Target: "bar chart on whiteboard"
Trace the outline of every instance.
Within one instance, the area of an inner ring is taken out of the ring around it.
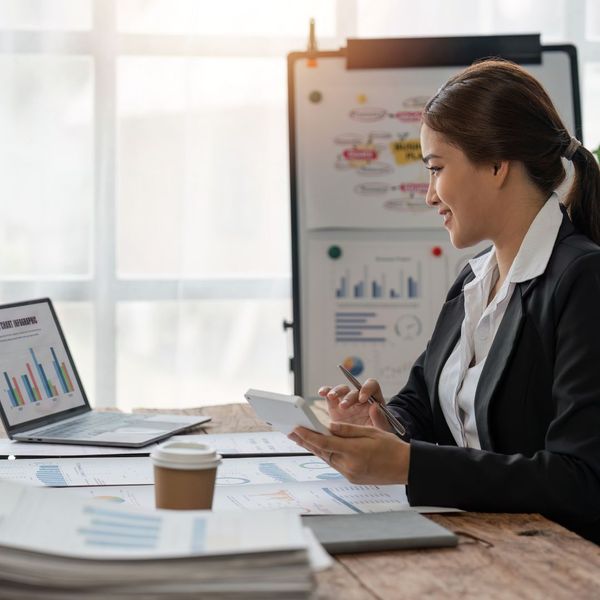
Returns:
[[[414,361],[424,349],[434,326],[434,320],[443,302],[450,284],[473,253],[472,248],[465,253],[454,249],[449,242],[435,243],[424,241],[355,241],[333,237],[329,240],[312,240],[310,246],[309,259],[313,275],[307,294],[307,307],[312,320],[306,332],[308,348],[317,344],[321,350],[318,357],[306,356],[307,395],[311,396],[319,386],[339,382],[336,364],[342,364],[358,377],[379,379],[386,397],[396,393],[404,384]]]
[[[375,265],[363,264],[354,269],[354,274],[348,264],[339,275],[335,289],[335,298],[342,300],[357,300],[361,301],[368,298],[372,300],[417,299],[422,289],[422,262],[405,255],[384,256],[384,253],[380,252],[374,257]],[[339,248],[334,245],[333,249]]]

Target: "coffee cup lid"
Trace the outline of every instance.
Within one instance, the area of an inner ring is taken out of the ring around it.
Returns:
[[[155,465],[174,469],[206,469],[213,468],[219,465],[221,461],[221,456],[209,445],[198,442],[173,441],[169,441],[155,447],[151,452],[150,456]]]

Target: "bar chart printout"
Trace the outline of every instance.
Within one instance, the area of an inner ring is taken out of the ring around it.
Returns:
[[[64,361],[59,362],[55,349],[50,346],[49,353],[50,357],[46,362],[46,367],[39,361],[33,348],[28,349],[30,361],[26,361],[20,370],[21,372],[16,374],[3,371],[3,375],[6,386],[5,391],[8,396],[10,403],[13,407],[23,406],[27,403],[36,403],[46,399],[56,398],[62,394],[68,394],[75,391],[72,377],[67,366]]]
[[[83,510],[85,515],[89,517],[89,521],[77,530],[86,546],[116,547],[123,548],[154,549],[158,546],[162,521],[160,517],[156,516],[115,511],[109,508],[86,506]]]

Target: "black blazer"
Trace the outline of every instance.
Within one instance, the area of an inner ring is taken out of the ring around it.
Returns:
[[[475,277],[469,265],[465,268],[451,287],[426,350],[415,362],[406,385],[388,404],[406,426],[411,445],[408,492],[411,505],[451,506],[473,511],[542,513],[600,544],[600,248],[574,228],[567,216],[563,219],[546,271],[537,278],[517,284],[490,350],[476,390],[474,411],[482,450],[457,447],[441,410],[438,394],[438,384],[441,370],[458,340],[464,315],[463,286]]]

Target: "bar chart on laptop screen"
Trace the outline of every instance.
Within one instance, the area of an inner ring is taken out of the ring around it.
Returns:
[[[55,348],[49,347],[50,356],[45,359],[46,367],[39,361],[33,348],[29,348],[31,360],[27,361],[22,365],[17,374],[3,371],[4,382],[6,386],[5,391],[13,407],[23,406],[27,403],[34,403],[39,402],[43,399],[52,399],[57,398],[62,394],[74,393],[74,388],[69,370],[64,361],[59,363]],[[44,354],[49,353],[46,348]]]
[[[75,375],[48,305],[43,303],[0,309],[0,401],[10,425],[14,425],[83,404],[83,399],[78,387]]]

